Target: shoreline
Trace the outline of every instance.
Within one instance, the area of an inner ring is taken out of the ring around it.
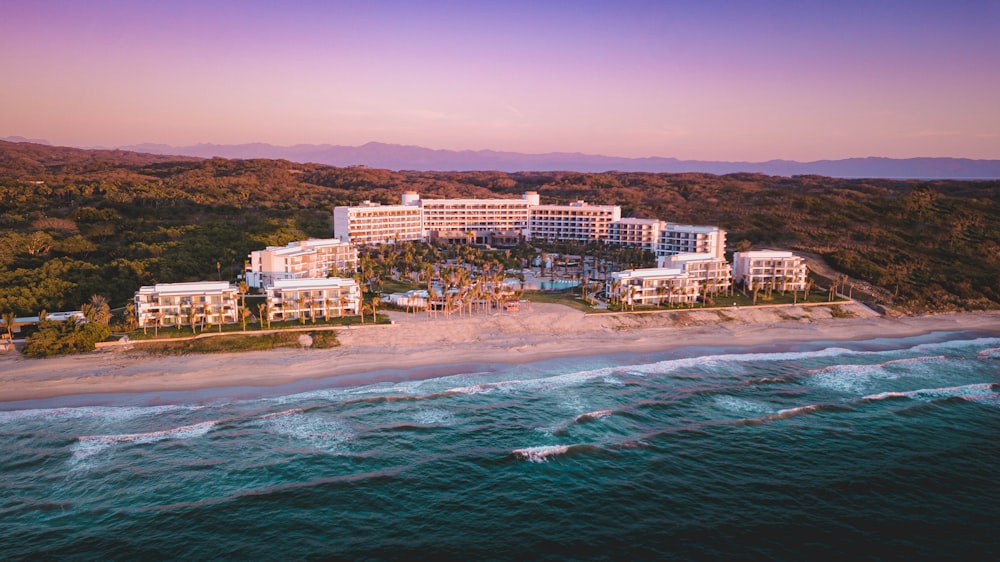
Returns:
[[[903,338],[938,332],[979,331],[1000,336],[1000,311],[886,318],[857,303],[841,305],[853,318],[831,318],[829,309],[789,306],[766,309],[744,308],[720,312],[694,309],[651,315],[591,315],[557,304],[532,303],[526,310],[448,318],[389,312],[394,324],[336,330],[341,346],[324,350],[282,350],[172,356],[153,355],[137,351],[118,350],[42,359],[26,359],[11,353],[0,355],[0,403],[44,400],[79,396],[204,391],[208,394],[224,393],[228,389],[277,387],[310,380],[345,379],[361,384],[406,379],[406,370],[427,369],[427,379],[462,364],[520,364],[564,358],[633,353],[663,352],[686,347],[741,347],[817,341],[857,341],[878,338]]]

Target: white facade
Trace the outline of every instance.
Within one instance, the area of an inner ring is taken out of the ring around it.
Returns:
[[[666,223],[660,228],[659,241],[655,252],[659,257],[682,253],[706,253],[718,258],[724,258],[725,253],[726,235],[725,231],[713,226],[706,226],[684,225],[673,223]]]
[[[672,268],[649,268],[613,272],[610,277],[610,294],[612,298],[630,306],[645,306],[666,303],[694,303],[699,297],[699,282],[680,269]]]
[[[204,281],[184,283],[165,283],[142,287],[134,295],[135,312],[140,327],[191,325],[192,321],[196,323],[212,324],[237,322],[238,316],[238,300],[236,287],[225,281]]]
[[[268,308],[268,318],[272,321],[284,321],[304,318],[308,319],[327,318],[358,314],[361,300],[360,288],[354,279],[346,278],[318,278],[316,279],[278,279],[266,289]]]
[[[520,199],[456,199],[420,200],[424,234],[428,236],[433,232],[441,232],[459,230],[470,230],[496,232],[523,231],[527,229],[531,202],[526,198]]]
[[[734,279],[748,290],[753,290],[766,287],[775,290],[804,290],[806,285],[807,267],[804,258],[787,251],[765,250],[756,251],[738,252],[734,253]]]
[[[657,251],[660,230],[663,222],[655,219],[623,218],[617,221],[610,223],[609,228],[607,242],[626,247],[639,248],[653,252]]]
[[[568,205],[539,205],[531,209],[528,232],[530,240],[551,240],[588,242],[606,240],[608,235],[610,224],[621,219],[621,210],[619,206],[599,205],[589,205],[581,200]]]
[[[456,232],[475,232],[478,239],[485,240],[488,233],[499,234],[508,239],[521,235],[528,239],[581,241],[606,240],[610,224],[621,219],[620,206],[592,205],[579,201],[566,205],[540,205],[537,192],[526,192],[521,199],[452,199],[422,200],[415,192],[405,192],[400,205],[385,206],[366,202],[359,206],[334,208],[334,235],[342,240],[357,244],[380,243],[407,240],[429,240],[438,235],[452,235]]]
[[[333,217],[335,237],[354,244],[378,244],[399,241],[416,241],[425,239],[420,206],[412,204],[402,205],[382,205],[366,202],[359,206],[341,206],[334,209]]]
[[[246,282],[251,287],[262,289],[280,279],[322,278],[336,273],[347,274],[355,271],[357,267],[357,250],[355,246],[334,237],[333,239],[313,239],[289,243],[287,246],[270,246],[265,249],[251,252],[245,273]]]
[[[706,253],[682,253],[658,258],[658,264],[659,268],[680,269],[697,281],[701,286],[704,292],[711,294],[728,291],[732,283],[732,266],[723,258]]]

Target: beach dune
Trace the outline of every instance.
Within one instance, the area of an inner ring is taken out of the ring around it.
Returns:
[[[0,354],[0,403],[90,394],[186,391],[211,388],[273,386],[309,379],[464,363],[522,363],[562,357],[634,352],[653,352],[688,346],[745,346],[774,343],[912,336],[938,331],[980,330],[1000,334],[1000,312],[987,312],[892,318],[883,317],[859,304],[840,304],[850,318],[833,318],[829,307],[784,306],[701,311],[696,310],[642,314],[588,314],[557,304],[529,303],[522,311],[430,317],[424,314],[388,313],[394,324],[361,326],[336,331],[342,346],[324,350],[285,349],[262,352],[160,356],[141,352],[141,347],[38,360],[25,359],[14,353]]]

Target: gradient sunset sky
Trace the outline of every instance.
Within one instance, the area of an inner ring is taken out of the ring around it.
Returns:
[[[287,1],[90,1],[0,0],[0,136],[18,135],[73,146],[119,146],[148,142],[172,144],[268,142],[274,144],[320,143],[358,145],[373,141],[449,149],[488,149],[536,153],[552,151],[715,160],[832,159],[860,156],[1000,158],[1000,1],[624,1]]]

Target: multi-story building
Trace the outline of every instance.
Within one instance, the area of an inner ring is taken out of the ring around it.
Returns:
[[[732,283],[732,269],[729,263],[723,258],[706,253],[683,253],[658,258],[658,267],[669,269],[679,269],[693,278],[700,284],[704,292],[711,294],[728,291]]]
[[[266,288],[268,307],[268,318],[272,321],[285,321],[303,318],[307,319],[328,318],[358,314],[361,301],[360,287],[354,279],[346,278],[316,278],[314,279],[278,279],[271,285]]]
[[[541,205],[537,192],[528,192],[520,199],[452,199],[422,200],[415,192],[405,192],[400,205],[385,206],[366,202],[359,206],[337,207],[334,211],[334,233],[339,239],[357,244],[378,243],[408,240],[444,240],[485,244],[495,240],[507,246],[521,239],[589,241],[607,239],[610,223],[621,219],[620,206],[592,205],[579,201],[566,205]]]
[[[781,291],[792,290],[798,291],[806,289],[807,267],[805,259],[788,251],[766,250],[739,252],[734,253],[734,279],[748,290],[754,290],[760,288],[768,288]]]
[[[670,268],[646,268],[611,273],[609,285],[609,297],[630,306],[639,306],[656,305],[664,303],[694,303],[699,297],[699,288],[698,281],[680,269]]]
[[[719,258],[724,258],[725,252],[726,232],[714,226],[706,226],[684,225],[673,223],[664,223],[660,228],[658,245],[655,252],[659,257],[682,253],[707,253]]]
[[[657,250],[659,239],[659,233],[663,223],[655,219],[623,218],[609,224],[607,243],[628,247],[639,248],[653,252]]]
[[[590,205],[583,201],[578,201],[567,205],[538,205],[532,208],[529,218],[528,234],[531,240],[570,241],[585,242],[607,240],[610,224],[621,219],[621,210],[620,206],[602,205]]]
[[[398,241],[407,241],[426,240],[422,223],[422,209],[418,204],[382,205],[366,201],[358,206],[340,206],[335,208],[333,213],[334,235],[342,241],[357,244],[373,244],[390,243]]]
[[[245,277],[247,284],[251,287],[262,289],[279,279],[319,278],[353,273],[357,267],[357,249],[353,244],[335,239],[312,239],[290,243],[286,246],[270,246],[265,249],[251,252],[246,266]]]
[[[417,194],[409,192],[403,198],[411,204],[417,203],[421,206],[424,233],[429,238],[438,233],[457,231],[475,232],[478,237],[485,238],[489,233],[518,231],[523,232],[527,229],[530,211],[532,207],[538,204],[538,195],[529,191],[522,199],[454,199],[420,200]],[[485,239],[474,241],[481,244],[487,243]]]
[[[183,283],[163,283],[150,286],[143,286],[134,295],[135,312],[140,327],[193,325],[197,323],[210,324],[229,323],[236,322],[238,318],[237,287],[225,281],[204,281]]]

